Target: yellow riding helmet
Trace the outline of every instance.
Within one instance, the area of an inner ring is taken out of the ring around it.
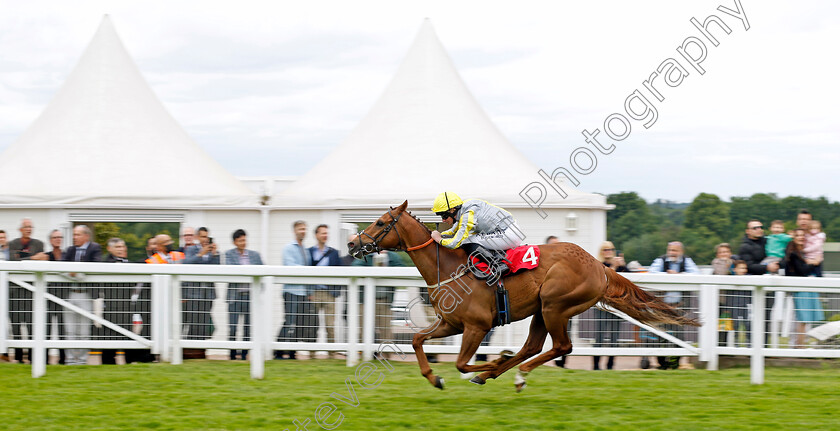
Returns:
[[[443,192],[438,195],[434,201],[433,206],[431,210],[436,213],[440,212],[449,211],[454,208],[463,205],[463,201],[458,195],[453,192]]]

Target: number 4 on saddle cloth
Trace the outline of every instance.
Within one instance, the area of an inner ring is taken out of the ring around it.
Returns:
[[[507,292],[503,284],[502,277],[522,271],[536,268],[539,263],[540,249],[536,246],[525,245],[504,251],[494,251],[482,248],[474,248],[469,255],[467,267],[478,279],[485,279],[489,286],[497,285],[496,296],[496,306],[497,312],[493,325],[498,326],[510,323],[509,304]]]
[[[493,251],[485,249],[478,249],[470,253],[470,261],[468,265],[471,271],[481,279],[488,279],[487,283],[491,285],[495,283],[496,279],[508,275],[514,274],[520,271],[533,269],[537,267],[539,263],[540,250],[537,246],[525,245],[504,251],[504,257],[501,251]],[[502,274],[494,273],[497,264],[503,262],[508,266],[508,271]]]

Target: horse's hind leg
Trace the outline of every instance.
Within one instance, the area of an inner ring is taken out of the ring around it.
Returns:
[[[517,392],[521,391],[525,384],[525,377],[530,371],[546,362],[561,356],[570,354],[572,350],[572,344],[568,332],[568,322],[571,317],[589,308],[592,304],[586,303],[577,305],[571,308],[562,308],[558,302],[557,305],[544,307],[542,314],[545,321],[545,325],[552,338],[552,348],[546,352],[537,356],[521,366],[519,368],[515,381]]]
[[[518,393],[525,385],[525,377],[530,371],[546,362],[564,355],[568,355],[572,350],[572,345],[567,330],[567,326],[569,318],[565,317],[551,319],[560,322],[556,324],[560,326],[558,330],[551,330],[556,326],[552,325],[552,329],[548,329],[552,337],[553,345],[551,349],[535,357],[526,363],[519,367],[515,380],[515,385]]]
[[[541,314],[537,314],[533,316],[529,330],[529,335],[523,347],[515,356],[503,360],[495,364],[495,368],[487,371],[473,378],[471,382],[479,384],[483,384],[488,379],[492,378],[494,379],[503,373],[526,360],[530,357],[537,354],[541,351],[547,335],[547,331]]]

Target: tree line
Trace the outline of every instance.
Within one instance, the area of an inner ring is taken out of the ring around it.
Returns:
[[[175,222],[139,222],[117,223],[106,222],[108,223],[92,223],[88,226],[94,231],[94,241],[100,244],[103,248],[103,253],[109,238],[121,238],[126,242],[129,261],[136,262],[142,261],[147,257],[145,248],[148,239],[159,234],[166,234],[171,236],[174,242],[174,248],[179,247],[180,235],[179,223]]]
[[[747,222],[752,219],[760,219],[769,233],[770,222],[774,220],[784,220],[786,229],[794,229],[796,216],[800,210],[806,209],[812,213],[814,219],[821,222],[828,241],[840,241],[840,202],[831,202],[824,197],[812,198],[797,196],[779,197],[775,194],[758,193],[748,197],[734,197],[728,202],[713,194],[701,193],[689,204],[658,200],[649,204],[634,191],[607,195],[607,202],[615,205],[615,209],[607,212],[607,237],[623,253],[627,261],[636,260],[647,266],[657,257],[663,255],[669,241],[680,241],[684,244],[686,254],[699,264],[709,264],[715,256],[715,246],[722,242],[730,243],[735,254],[739,250]]]

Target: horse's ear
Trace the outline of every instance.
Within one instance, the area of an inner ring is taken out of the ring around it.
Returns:
[[[406,199],[397,209],[401,211],[405,211],[407,207],[408,203],[408,202]]]

